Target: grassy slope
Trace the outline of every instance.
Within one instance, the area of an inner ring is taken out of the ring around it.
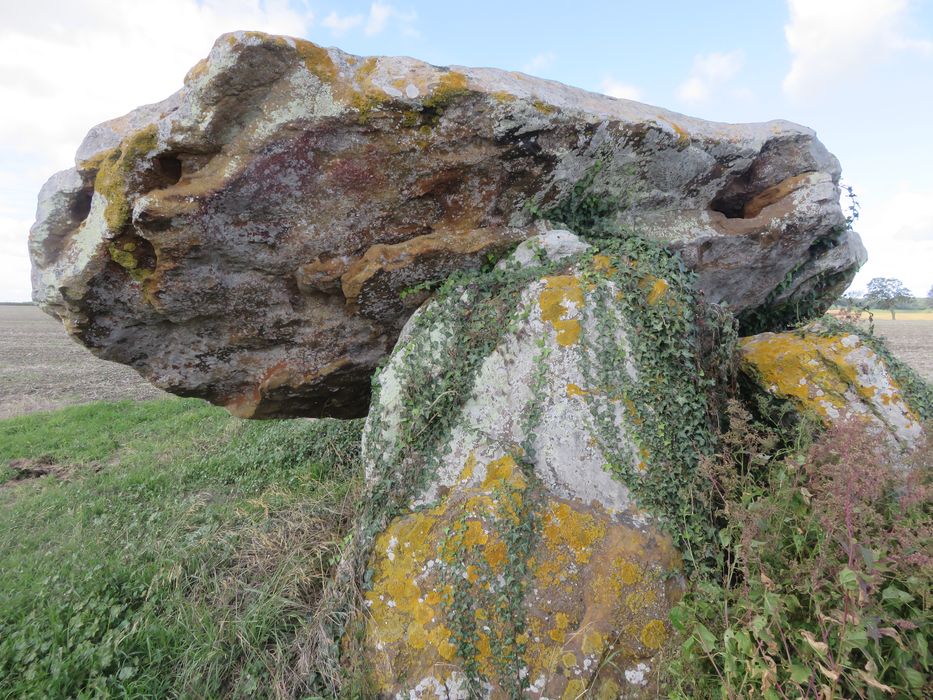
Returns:
[[[359,422],[303,421],[242,422],[199,401],[170,399],[137,403],[98,403],[0,421],[0,698],[45,697],[217,697],[262,697],[294,680],[286,677],[298,627],[310,610],[320,585],[339,548],[349,512],[346,497],[358,481]],[[16,467],[54,463],[55,477],[14,481]]]

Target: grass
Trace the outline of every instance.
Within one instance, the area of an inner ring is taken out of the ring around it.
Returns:
[[[298,636],[335,561],[349,524],[354,490],[359,482],[359,422],[293,420],[245,423],[197,400],[168,399],[144,402],[97,403],[0,421],[0,698],[115,697],[272,697],[311,692],[307,680],[290,676]]]

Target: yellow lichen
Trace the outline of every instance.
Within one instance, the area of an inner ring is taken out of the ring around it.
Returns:
[[[582,308],[584,300],[583,292],[577,277],[571,275],[545,277],[546,288],[540,292],[539,299],[542,320],[550,323],[557,333],[557,342],[562,346],[571,346],[578,342],[581,331],[581,324],[578,318],[564,318],[571,313],[571,303],[576,310]]]
[[[583,697],[586,690],[586,686],[583,680],[579,679],[574,679],[569,681],[561,697],[561,700],[579,700],[579,698]]]
[[[580,397],[586,396],[589,392],[588,392],[577,385],[569,382],[566,386],[566,395],[568,398],[577,396]]]
[[[653,305],[666,294],[669,288],[669,284],[664,279],[656,279],[652,286],[647,298],[647,303]]]
[[[667,638],[667,632],[663,622],[657,619],[653,619],[646,624],[641,631],[639,638],[642,644],[649,649],[660,649],[664,644]]]
[[[327,50],[311,42],[300,39],[295,39],[295,50],[309,71],[324,83],[332,84],[336,82],[338,75],[337,68]]]
[[[501,103],[509,103],[514,101],[517,99],[515,95],[505,91],[496,91],[491,93],[490,93],[492,98]]]
[[[476,659],[480,674],[497,684],[497,656],[515,644],[523,645],[528,678],[564,676],[552,690],[559,698],[569,689],[575,697],[588,688],[580,659],[596,660],[607,652],[607,640],[626,634],[631,644],[619,653],[620,669],[626,658],[642,658],[643,649],[630,646],[640,641],[643,648],[653,649],[667,638],[659,616],[666,613],[666,569],[679,564],[668,539],[651,537],[615,521],[599,508],[548,497],[541,505],[541,537],[526,561],[529,572],[525,630],[512,641],[503,636],[503,625],[497,605],[473,609],[477,628]],[[436,559],[447,560],[453,552],[440,550],[443,541],[456,552],[466,567],[466,584],[480,591],[505,566],[511,553],[498,529],[515,506],[503,505],[528,487],[514,458],[505,455],[486,464],[482,484],[472,474],[474,455],[467,459],[470,475],[456,482],[437,506],[396,518],[376,540],[372,589],[365,594],[368,607],[366,649],[381,693],[389,696],[406,691],[401,679],[439,678],[460,664],[446,606],[453,591],[440,581]],[[621,686],[622,680],[614,666],[602,668],[592,690]]]
[[[536,98],[532,103],[533,107],[538,111],[545,114],[550,114],[556,111],[558,109],[556,107],[550,104],[544,102]]]
[[[858,377],[858,359],[850,359],[850,355],[858,346],[846,342],[845,336],[827,336],[815,334],[780,333],[776,334],[764,334],[743,339],[740,343],[742,361],[746,368],[758,376],[763,387],[775,394],[793,401],[826,420],[847,410],[855,395],[867,403],[876,402],[879,388],[861,382]],[[880,396],[882,403],[901,399],[899,392],[893,383],[890,391],[885,390]]]
[[[592,262],[593,269],[598,272],[605,274],[613,274],[616,270],[615,266],[614,266],[610,257],[602,254],[593,255]]]

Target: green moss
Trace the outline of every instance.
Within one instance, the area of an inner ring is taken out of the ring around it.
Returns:
[[[107,205],[104,214],[105,221],[110,231],[119,231],[130,221],[131,209],[127,197],[127,193],[131,185],[130,179],[135,167],[140,160],[158,147],[157,127],[153,124],[126,137],[119,147],[107,152],[94,161],[82,165],[86,168],[98,168],[94,186],[95,191],[106,199]]]

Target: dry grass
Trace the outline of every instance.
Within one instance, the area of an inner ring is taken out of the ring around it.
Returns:
[[[59,322],[30,305],[0,305],[0,419],[29,413],[96,401],[126,399],[141,400],[167,397],[166,393],[154,387],[129,367],[99,359],[69,337]]]

